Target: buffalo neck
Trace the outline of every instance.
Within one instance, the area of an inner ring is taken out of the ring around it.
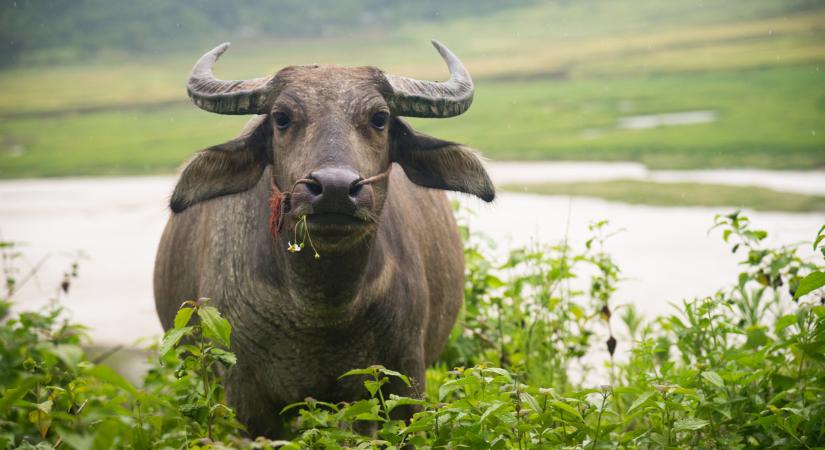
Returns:
[[[286,242],[278,252],[285,259],[285,275],[284,282],[293,300],[317,313],[319,318],[326,316],[340,320],[352,318],[368,307],[369,299],[364,294],[367,290],[362,288],[365,281],[374,277],[370,273],[381,270],[380,264],[376,264],[376,259],[383,259],[380,249],[380,240],[376,239],[377,230],[346,250],[328,251],[321,251],[317,259],[308,245],[299,252],[293,253],[288,252]]]

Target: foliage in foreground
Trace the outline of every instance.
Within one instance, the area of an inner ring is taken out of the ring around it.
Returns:
[[[620,271],[603,248],[611,233],[604,222],[592,225],[593,237],[579,253],[566,243],[513,250],[503,262],[494,262],[483,240],[470,239],[465,249],[468,269],[464,313],[437,368],[428,371],[428,393],[421,399],[386,396],[381,387],[393,377],[409,383],[404,375],[380,366],[352,370],[341,377],[363,377],[364,399],[351,403],[332,404],[309,398],[282,411],[293,429],[293,441],[249,440],[224,401],[221,374],[234,365],[228,322],[204,300],[185,302],[158,349],[159,359],[144,378],[142,387],[134,386],[103,364],[88,359],[82,350],[83,328],[65,321],[58,306],[12,315],[9,310],[15,290],[14,245],[2,244],[7,289],[1,312],[0,336],[0,448],[200,448],[211,447],[284,448],[399,448],[405,445],[426,448],[663,448],[809,448],[825,446],[825,302],[822,296],[825,226],[815,239],[816,263],[799,256],[797,246],[766,248],[764,232],[751,229],[747,218],[737,214],[717,217],[715,226],[735,252],[744,256],[737,283],[709,297],[683,301],[672,314],[645,321],[629,306],[612,304]],[[411,404],[420,409],[409,424],[391,418],[393,408]],[[359,423],[374,422],[378,430],[374,436],[358,435]]]

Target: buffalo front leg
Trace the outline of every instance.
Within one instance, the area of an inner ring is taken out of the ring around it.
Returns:
[[[238,421],[244,425],[250,438],[262,436],[272,439],[286,438],[286,430],[284,419],[280,414],[281,406],[272,401],[268,395],[255,383],[248,379],[243,382],[239,380],[244,376],[238,373],[239,366],[230,371],[226,381],[226,395],[227,403],[235,410]]]

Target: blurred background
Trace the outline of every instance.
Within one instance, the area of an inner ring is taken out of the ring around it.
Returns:
[[[195,151],[234,138],[248,117],[211,115],[191,105],[184,89],[189,70],[199,56],[225,40],[234,43],[215,68],[223,79],[260,77],[292,64],[376,65],[388,72],[423,78],[445,79],[448,71],[428,40],[440,39],[462,59],[477,83],[475,102],[469,112],[454,119],[412,121],[417,129],[441,138],[466,143],[482,152],[502,193],[492,206],[455,195],[472,211],[461,220],[492,237],[502,249],[535,241],[584,243],[589,222],[606,218],[618,233],[608,248],[622,268],[625,280],[616,296],[652,315],[684,297],[709,295],[736,276],[738,260],[709,229],[716,214],[743,209],[780,244],[812,239],[825,220],[825,0],[625,0],[621,1],[375,0],[319,1],[277,0],[234,2],[211,0],[133,2],[97,0],[53,1],[4,1],[0,7],[0,239],[21,242],[27,269],[38,268],[15,298],[26,307],[59,296],[101,345],[128,344],[160,332],[152,301],[151,278],[155,249],[168,213],[166,205],[177,168]],[[79,257],[79,276],[67,294],[56,289],[67,267]]]

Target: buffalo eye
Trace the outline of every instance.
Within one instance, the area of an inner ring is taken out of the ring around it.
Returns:
[[[370,123],[373,128],[380,130],[384,129],[388,121],[389,117],[389,113],[385,111],[381,111],[374,113],[370,120]]]
[[[280,130],[284,130],[288,128],[291,124],[291,120],[289,116],[285,113],[281,112],[275,112],[273,115],[276,127]]]

